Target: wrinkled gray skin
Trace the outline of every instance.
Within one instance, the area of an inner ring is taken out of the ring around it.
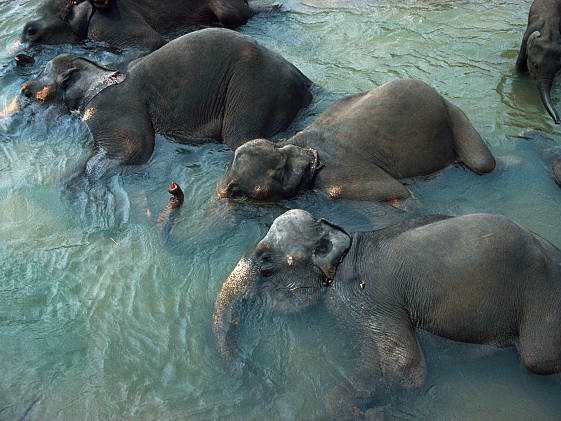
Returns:
[[[80,42],[87,39],[104,42],[115,48],[136,47],[152,51],[166,43],[162,35],[169,34],[184,33],[192,26],[220,26],[235,27],[244,24],[253,13],[246,0],[112,0],[105,2],[83,0],[75,5],[69,0],[45,0],[39,8],[36,19],[25,24],[21,36],[21,42],[26,46]],[[106,3],[106,7],[99,7],[100,3]]]
[[[69,111],[79,112],[86,123],[93,138],[95,153],[84,168],[88,176],[98,179],[111,169],[124,165],[136,165],[146,163],[153,153],[156,133],[166,135],[178,142],[193,144],[222,141],[233,149],[254,137],[270,136],[286,128],[301,108],[311,102],[310,81],[295,67],[279,55],[257,44],[252,38],[227,29],[210,28],[184,35],[152,53],[131,63],[126,74],[107,69],[85,59],[66,54],[58,56],[47,65],[42,80],[28,82],[22,86],[22,95],[46,103],[63,103]]]
[[[271,302],[273,311],[292,314],[318,304],[337,317],[361,346],[360,361],[347,383],[340,385],[328,397],[327,406],[334,420],[361,416],[368,406],[383,404],[384,395],[402,389],[415,389],[422,386],[426,376],[424,358],[415,335],[416,328],[457,341],[503,347],[516,346],[524,365],[533,373],[547,375],[561,372],[561,252],[545,240],[501,216],[486,214],[475,214],[458,217],[428,216],[408,220],[377,231],[350,234],[323,220],[316,221],[304,210],[290,210],[275,220],[267,234],[247,257],[241,260],[224,284],[216,300],[213,327],[219,352],[230,365],[240,359],[237,336],[246,315],[253,310],[248,302]]]
[[[258,200],[275,200],[291,197],[306,189],[317,189],[325,192],[333,199],[375,200],[380,201],[407,198],[411,193],[398,179],[431,174],[458,160],[478,174],[488,173],[495,168],[495,160],[475,129],[461,110],[449,102],[428,85],[418,80],[403,79],[391,81],[374,90],[344,98],[323,113],[314,123],[288,140],[274,144],[264,139],[251,141],[237,149],[232,163],[218,191],[219,197],[246,197]]]
[[[561,121],[557,111],[551,102],[551,91],[554,78],[561,68],[561,36],[560,32],[561,16],[561,0],[535,0],[530,9],[527,28],[523,38],[516,65],[520,72],[527,73],[536,80],[541,99],[546,109],[557,125]]]

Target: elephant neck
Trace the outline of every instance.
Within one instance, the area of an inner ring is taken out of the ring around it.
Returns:
[[[357,309],[357,303],[361,301],[361,296],[368,291],[366,287],[368,283],[372,283],[372,275],[364,273],[364,265],[362,264],[364,260],[363,252],[368,246],[368,238],[362,233],[356,233],[351,235],[351,244],[346,254],[338,266],[333,279],[329,285],[326,285],[326,302],[328,310],[332,313],[338,315],[342,312],[351,319],[355,317],[353,309]]]
[[[122,83],[126,78],[124,74],[118,71],[116,71],[111,73],[107,74],[103,77],[96,80],[87,90],[84,95],[82,100],[78,112],[83,113],[87,106],[103,91],[108,87]]]
[[[304,130],[299,132],[289,139],[283,142],[285,144],[290,144],[304,148],[311,148],[316,150],[320,153],[323,149],[324,143],[324,138],[322,134],[317,130],[311,127],[309,127]]]

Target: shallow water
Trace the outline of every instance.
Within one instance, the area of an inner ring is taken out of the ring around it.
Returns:
[[[323,417],[323,398],[353,364],[354,348],[334,326],[334,321],[319,310],[288,318],[259,313],[245,335],[244,351],[252,356],[254,371],[238,378],[224,373],[209,330],[213,304],[221,283],[243,253],[263,235],[271,221],[287,207],[303,207],[351,229],[373,229],[395,220],[398,212],[374,205],[341,202],[333,204],[313,193],[271,208],[229,204],[215,198],[215,187],[232,155],[224,146],[184,147],[159,138],[154,159],[142,168],[112,180],[111,194],[65,200],[58,189],[61,176],[87,156],[87,134],[78,120],[49,111],[0,121],[0,374],[0,419],[19,419],[33,403],[27,419],[312,419]],[[561,247],[561,192],[552,180],[541,153],[546,144],[558,146],[560,133],[543,109],[532,82],[516,74],[513,67],[531,1],[468,0],[369,1],[317,0],[286,0],[284,13],[256,18],[241,30],[283,54],[321,87],[314,103],[291,130],[302,127],[338,97],[372,88],[396,77],[416,77],[427,82],[464,109],[488,142],[498,161],[497,172],[480,178],[457,166],[412,185],[417,212],[459,214],[484,211],[505,214]],[[527,374],[513,350],[452,343],[424,334],[422,340],[429,368],[427,385],[421,393],[391,403],[385,411],[391,419],[461,420],[559,419],[561,415],[561,379]],[[6,103],[18,90],[20,84],[38,71],[13,69],[8,49],[38,1],[0,1],[0,104]],[[154,226],[154,218],[167,200],[166,186],[173,180],[185,188],[186,203],[171,243],[163,244]],[[118,56],[85,48],[82,52],[108,64]],[[39,56],[40,65],[61,49],[52,49]]]

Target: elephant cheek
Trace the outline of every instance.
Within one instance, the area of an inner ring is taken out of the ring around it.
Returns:
[[[46,85],[40,90],[35,94],[35,99],[40,102],[46,102],[52,99],[55,95],[55,93],[56,89],[51,85]]]

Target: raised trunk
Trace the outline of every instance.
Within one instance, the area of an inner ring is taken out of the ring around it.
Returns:
[[[216,340],[218,350],[224,359],[227,365],[231,367],[241,363],[241,357],[237,340],[238,331],[240,326],[241,313],[246,300],[249,298],[253,288],[253,272],[250,262],[242,258],[223,285],[215,303],[215,309],[213,317],[213,330]]]
[[[558,114],[551,102],[551,87],[552,89],[553,78],[544,78],[539,80],[537,84],[541,99],[546,109],[555,122],[555,124],[559,124],[561,120],[560,119]]]

